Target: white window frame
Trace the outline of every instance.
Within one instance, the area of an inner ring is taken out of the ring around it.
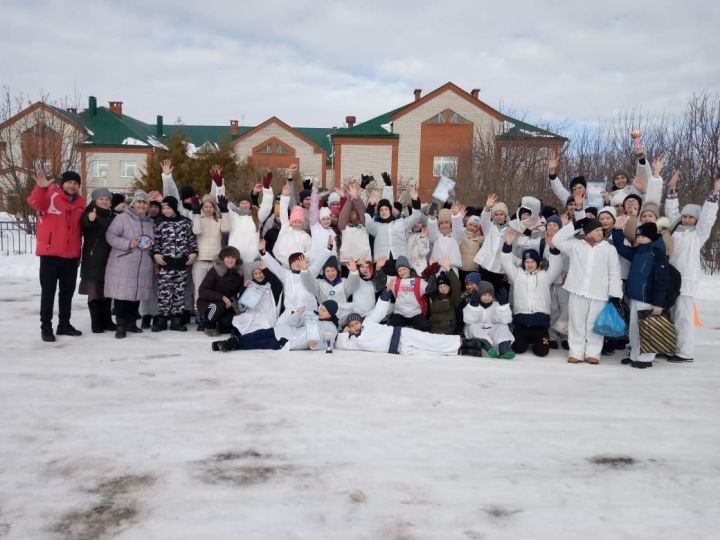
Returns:
[[[109,175],[109,161],[103,160],[97,160],[93,162],[93,178],[107,178]]]
[[[121,161],[121,178],[135,178],[137,175],[138,165],[136,161]],[[131,165],[133,170],[132,174],[128,174],[127,167]]]
[[[433,176],[445,176],[449,178],[455,178],[457,175],[458,156],[434,156],[433,165]]]

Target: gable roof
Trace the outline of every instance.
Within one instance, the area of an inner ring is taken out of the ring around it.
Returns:
[[[257,132],[272,124],[276,124],[285,129],[292,132],[309,144],[313,146],[319,147],[320,151],[324,151],[328,156],[332,151],[331,144],[327,136],[332,133],[332,129],[326,128],[293,128],[275,116],[273,116],[255,127],[249,129],[240,135],[233,143],[234,145],[241,139]]]
[[[0,124],[0,130],[18,121],[22,118],[30,114],[39,109],[43,109],[55,116],[59,116],[62,120],[72,124],[79,129],[84,130],[85,128],[83,121],[78,114],[70,112],[64,109],[50,105],[42,101],[38,101],[9,118]]]
[[[391,133],[382,126],[390,123],[448,90],[452,91],[472,104],[479,107],[495,118],[504,123],[504,132],[496,138],[519,140],[540,137],[555,138],[559,140],[567,140],[566,138],[533,125],[508,116],[496,110],[463,90],[453,83],[449,82],[416,100],[349,128],[338,129],[332,137],[398,137],[398,134]]]

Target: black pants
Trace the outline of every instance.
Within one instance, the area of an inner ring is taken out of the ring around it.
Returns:
[[[218,326],[218,330],[224,332],[229,332],[232,328],[232,322],[233,318],[236,314],[232,307],[228,308],[226,307],[224,301],[214,302],[209,303],[205,313],[206,320],[210,323],[216,323]]]
[[[244,350],[263,349],[278,350],[282,348],[287,341],[287,339],[277,340],[275,336],[273,328],[258,330],[248,334],[242,335],[234,328],[232,337],[225,341],[228,350]]]
[[[524,353],[530,346],[533,353],[538,356],[545,357],[549,352],[550,347],[549,332],[548,327],[515,325],[513,329],[513,333],[515,340],[512,345],[513,351],[518,354]]]
[[[409,318],[396,314],[392,314],[388,320],[387,324],[396,327],[410,327],[425,332],[430,332],[431,328],[431,325],[429,320],[421,315],[417,315],[413,317]]]
[[[493,286],[495,291],[495,297],[497,298],[498,293],[501,289],[505,291],[507,297],[509,290],[510,285],[505,274],[497,273],[481,268],[480,272],[482,280],[490,282]]]
[[[40,267],[39,276],[41,288],[41,299],[40,316],[42,328],[51,328],[54,308],[55,295],[59,285],[58,303],[60,324],[68,324],[70,320],[72,299],[76,285],[79,263],[79,259],[70,259],[53,256],[40,256]]]
[[[139,301],[131,301],[114,299],[114,301],[116,318],[120,321],[121,320],[125,323],[130,323],[140,318],[139,311]]]

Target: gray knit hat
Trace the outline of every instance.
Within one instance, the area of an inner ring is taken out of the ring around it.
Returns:
[[[144,201],[149,203],[150,199],[148,195],[145,191],[141,190],[136,190],[134,194],[131,202],[130,205],[131,206],[137,201]]]
[[[94,201],[100,197],[106,197],[112,201],[112,194],[110,190],[104,187],[100,187],[95,189],[91,193],[91,200]]]
[[[495,292],[494,287],[491,282],[485,281],[481,281],[478,285],[478,291],[480,296],[481,296],[487,293],[491,294],[494,298]]]
[[[698,220],[700,216],[701,210],[701,206],[694,204],[686,204],[682,209],[681,216],[691,216]]]

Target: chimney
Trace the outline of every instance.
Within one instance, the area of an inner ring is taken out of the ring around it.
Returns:
[[[162,115],[157,115],[156,120],[156,138],[160,138],[164,136],[164,132],[163,117]]]
[[[471,96],[476,99],[479,99],[479,95],[480,89],[478,88],[476,88],[471,90]]]
[[[416,101],[420,99],[422,90],[420,89],[415,89],[414,92],[414,100]]]
[[[122,109],[123,102],[119,101],[110,101],[109,103],[109,107],[111,112],[121,118],[123,114]]]
[[[69,112],[75,114],[77,113],[77,108],[75,107],[68,107],[67,110]]]
[[[337,126],[333,126],[332,128],[332,132],[334,135],[337,131]]]
[[[238,135],[239,127],[239,121],[237,120],[230,120],[230,133],[233,137]]]
[[[89,96],[88,109],[91,116],[95,116],[97,113],[97,100],[95,96]]]
[[[354,116],[346,116],[345,121],[347,125],[348,128],[352,128],[354,125],[356,121],[356,117]]]

